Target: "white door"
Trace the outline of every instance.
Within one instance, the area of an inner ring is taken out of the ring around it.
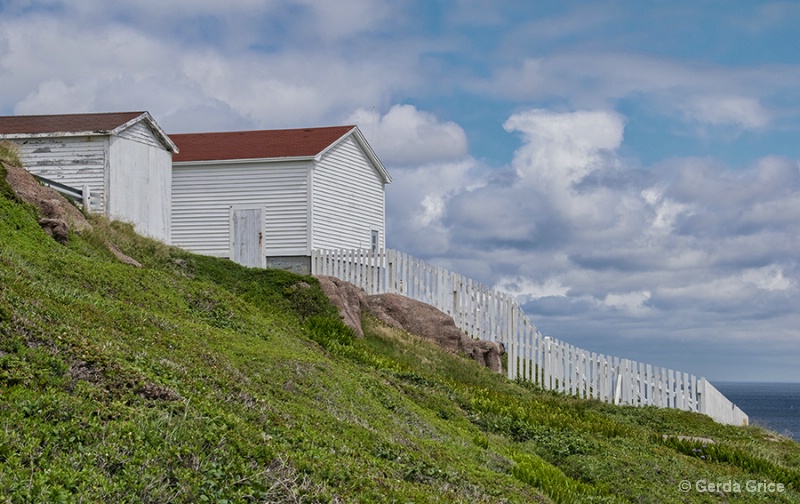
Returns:
[[[235,262],[248,267],[264,267],[263,242],[264,214],[263,208],[243,208],[231,207],[231,223],[230,227],[231,239],[231,253],[230,258]]]

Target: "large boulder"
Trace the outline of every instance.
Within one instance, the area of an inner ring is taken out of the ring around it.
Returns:
[[[504,352],[502,345],[492,342],[472,339],[456,326],[454,320],[450,316],[428,304],[395,294],[380,294],[366,297],[366,301],[370,312],[385,324],[435,342],[446,351],[455,354],[466,354],[480,364],[491,369],[496,372],[502,372],[502,364],[501,357]]]
[[[363,290],[350,283],[331,276],[321,276],[316,276],[322,289],[328,297],[331,303],[339,309],[340,316],[345,324],[353,329],[359,337],[363,337],[363,330],[361,324],[361,318],[362,310],[366,305],[366,297]]]
[[[331,303],[337,307],[344,323],[353,329],[359,337],[363,337],[363,330],[361,324],[361,315],[366,311],[387,325],[432,341],[450,353],[467,355],[480,364],[497,372],[502,372],[502,364],[501,357],[504,352],[503,346],[493,342],[472,339],[456,326],[452,317],[428,304],[395,294],[386,294],[367,296],[363,290],[350,283],[331,276],[321,276],[316,277]]]

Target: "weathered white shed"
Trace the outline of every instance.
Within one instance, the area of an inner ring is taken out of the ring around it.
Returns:
[[[173,158],[172,207],[172,243],[201,254],[229,258],[247,266],[283,268],[305,273],[310,272],[310,256],[313,249],[336,248],[385,248],[385,185],[391,182],[389,174],[356,126],[315,128],[169,135],[181,151]]]
[[[8,116],[0,117],[0,139],[10,140],[19,146],[19,156],[26,168],[34,174],[80,190],[86,185],[101,197],[92,207],[111,218],[132,222],[138,232],[166,242],[170,242],[172,155],[177,152],[176,146],[147,112],[124,112],[54,115]]]

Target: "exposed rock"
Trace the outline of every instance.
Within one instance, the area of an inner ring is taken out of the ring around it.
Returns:
[[[9,185],[21,200],[38,208],[42,215],[38,222],[44,231],[60,243],[67,244],[70,228],[79,234],[93,229],[82,213],[64,197],[56,191],[40,184],[36,178],[23,168],[10,165],[3,161],[3,166],[7,172],[7,181]],[[136,267],[141,268],[142,266],[138,261],[126,255],[114,243],[106,242],[106,246],[120,262]]]
[[[354,285],[331,276],[320,276],[315,277],[319,280],[322,289],[328,297],[331,303],[337,307],[344,323],[355,331],[358,337],[363,337],[363,330],[361,326],[361,317],[362,311],[366,306],[366,297],[364,291]]]
[[[390,326],[416,335],[435,340],[440,346],[449,352],[454,353],[465,350],[462,340],[463,332],[457,328],[452,318],[430,305],[396,294],[381,294],[367,297],[370,312],[384,323]]]
[[[496,372],[502,372],[501,356],[504,352],[503,345],[491,342],[472,339],[457,327],[451,317],[430,305],[396,294],[387,294],[366,296],[363,290],[350,283],[331,276],[317,276],[321,287],[330,300],[338,309],[344,323],[353,329],[359,337],[363,337],[363,330],[361,326],[361,316],[364,311],[370,313],[387,325],[435,342],[448,352],[455,354],[465,354],[484,366]]]
[[[395,294],[370,295],[366,299],[368,308],[371,313],[387,325],[397,328],[435,342],[448,352],[456,354],[461,353],[466,354],[482,365],[491,369],[496,372],[502,372],[501,356],[504,352],[503,346],[493,342],[472,339],[456,326],[454,320],[450,316],[428,304]]]
[[[92,228],[81,212],[65,198],[60,194],[48,187],[42,186],[35,177],[23,168],[2,163],[7,172],[7,182],[20,199],[38,208],[43,215],[39,222],[47,233],[62,243],[65,243],[68,236],[68,230],[71,229],[77,232],[90,231]]]
[[[40,218],[38,221],[39,224],[46,233],[57,241],[62,244],[67,244],[69,237],[69,229],[64,219],[52,218]]]
[[[472,345],[470,356],[478,363],[498,373],[502,373],[502,362],[501,357],[505,352],[503,344],[482,340],[478,340],[467,337],[470,343],[466,346]]]
[[[115,256],[120,262],[133,266],[137,268],[142,268],[142,264],[122,252],[119,247],[112,243],[106,242],[107,247]]]

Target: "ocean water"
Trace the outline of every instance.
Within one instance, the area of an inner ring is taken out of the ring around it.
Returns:
[[[718,390],[745,412],[749,416],[750,424],[756,424],[800,442],[800,383],[748,383],[722,382],[713,384]]]

